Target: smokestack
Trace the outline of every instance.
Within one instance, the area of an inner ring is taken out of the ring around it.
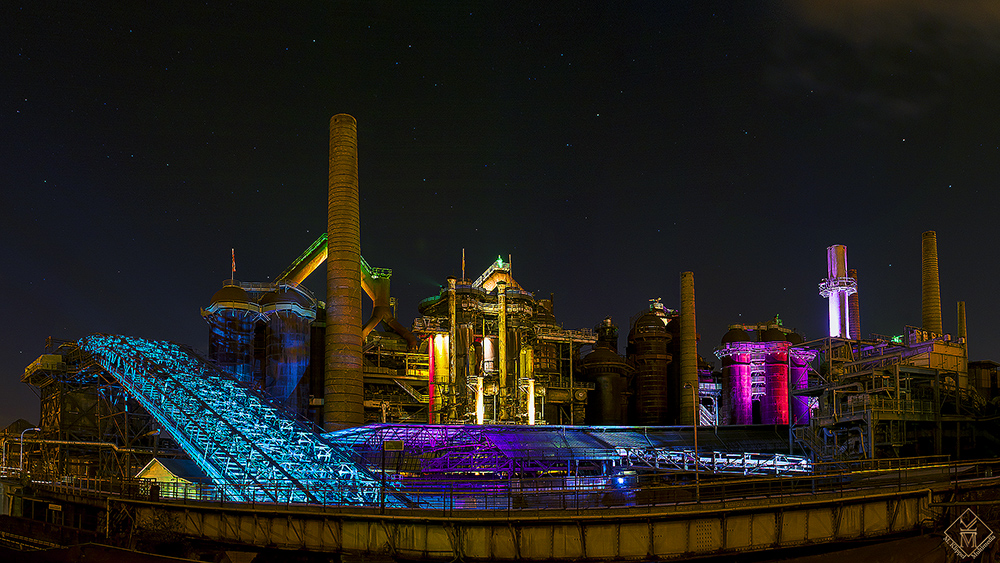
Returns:
[[[359,201],[356,119],[346,114],[339,114],[332,117],[330,123],[329,176],[328,207],[327,306],[324,406],[324,426],[327,431],[364,424],[363,402],[361,298],[362,289],[361,274]]]
[[[936,237],[936,231],[925,231],[922,236],[922,328],[938,335],[943,335],[938,261]]]
[[[849,295],[848,299],[850,338],[857,340],[861,339],[860,319],[859,308],[859,293],[856,291]],[[856,288],[858,278],[856,269],[848,269],[848,277],[853,280]]]
[[[967,345],[967,327],[966,320],[965,301],[959,301],[957,305],[958,315],[958,335],[959,340],[962,344]]]
[[[958,374],[960,387],[964,388],[968,387],[968,353],[967,330],[965,306],[965,301],[959,301],[957,305],[958,311],[958,339],[963,351],[963,359],[961,367]]]
[[[848,276],[847,261],[847,251],[845,245],[833,245],[827,248],[828,277],[822,280],[819,286],[821,296],[828,299],[829,305],[829,336],[834,337],[851,338],[848,298],[857,291],[855,281]]]
[[[679,421],[681,425],[695,425],[695,397],[698,393],[697,340],[695,306],[694,277],[693,272],[681,272],[680,309],[680,380],[679,384],[680,396],[680,411]]]

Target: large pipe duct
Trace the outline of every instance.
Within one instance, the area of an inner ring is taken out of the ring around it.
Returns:
[[[938,335],[943,335],[938,261],[936,237],[936,231],[927,231],[922,234],[922,328]]]
[[[457,373],[456,367],[457,349],[456,331],[457,313],[456,286],[456,278],[450,275],[447,279],[448,287],[449,324],[449,344],[448,375],[447,380],[448,386],[449,416],[450,420],[454,421],[459,419],[457,395],[456,377]]]
[[[686,385],[693,389],[699,389],[695,304],[694,279],[693,271],[681,272],[680,319],[680,377],[679,386],[681,390],[680,395],[680,411],[678,419],[681,425],[695,425],[694,404],[694,393],[684,390]]]
[[[344,427],[360,425],[364,423],[362,357],[360,222],[358,177],[357,122],[351,115],[339,114],[331,118],[330,131],[328,210],[327,304],[326,347],[324,394],[324,427],[329,431]]]
[[[859,292],[857,291],[849,295],[848,299],[850,339],[861,340],[859,301]],[[854,281],[855,287],[857,287],[858,278],[856,269],[848,269],[848,277]]]
[[[401,336],[407,341],[409,350],[416,350],[419,344],[417,337],[394,318],[390,301],[390,278],[372,275],[365,275],[365,268],[362,266],[362,287],[373,301],[373,308],[369,318],[362,328],[362,343],[368,335],[380,322],[384,322],[388,327]]]
[[[384,322],[394,331],[407,341],[409,350],[415,351],[420,343],[417,337],[394,318],[390,304],[389,277],[391,270],[370,267],[361,256],[361,287],[373,302],[373,311],[368,321],[362,327],[362,342],[379,322]],[[322,233],[318,239],[276,278],[275,283],[287,283],[291,285],[298,286],[328,258],[328,233]]]

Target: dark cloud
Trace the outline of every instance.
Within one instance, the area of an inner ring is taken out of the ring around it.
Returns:
[[[774,63],[768,71],[769,84],[780,97],[813,97],[819,105],[839,104],[854,126],[863,131],[885,131],[890,122],[933,116],[938,112],[948,112],[970,81],[983,80],[992,82],[1000,67],[1000,3],[973,1],[946,2],[875,1],[850,0],[846,1],[791,1],[786,4],[786,23],[774,44]]]

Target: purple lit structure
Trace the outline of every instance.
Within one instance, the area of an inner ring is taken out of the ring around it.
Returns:
[[[781,326],[781,321],[777,318],[759,325],[731,325],[714,354],[722,361],[723,369],[720,423],[735,425],[760,424],[808,424],[810,406],[808,397],[795,396],[795,392],[808,388],[808,365],[817,352],[795,348],[804,340],[800,335]]]
[[[850,331],[849,306],[848,297],[857,292],[857,280],[849,276],[847,265],[847,249],[845,245],[833,245],[827,248],[828,276],[819,285],[820,295],[829,300],[829,336],[836,337],[851,338]]]

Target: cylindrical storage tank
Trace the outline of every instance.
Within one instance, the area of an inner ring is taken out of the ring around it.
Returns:
[[[448,390],[448,382],[449,350],[447,334],[434,334],[428,338],[429,378],[429,423],[434,424],[444,423],[446,418],[445,401]]]
[[[482,369],[483,373],[488,374],[496,373],[498,368],[496,364],[496,350],[495,337],[484,337],[482,341],[482,353],[483,364]]]
[[[310,299],[288,286],[281,287],[262,296],[260,302],[261,312],[266,319],[265,346],[264,387],[265,394],[275,403],[298,413],[305,414],[308,406],[309,389],[298,387],[310,361],[311,326],[316,317],[315,307]]]
[[[210,328],[208,356],[224,372],[236,379],[249,385],[253,385],[254,323],[258,313],[257,304],[252,302],[245,290],[231,282],[214,294],[208,307],[203,311],[203,315]]]
[[[765,342],[764,367],[765,390],[764,395],[761,399],[761,423],[766,424],[788,424],[788,345],[782,332],[774,328],[764,331],[762,338]]]
[[[668,348],[671,338],[661,317],[651,312],[643,315],[637,319],[629,335],[629,345],[631,359],[636,369],[635,379],[636,383],[636,414],[638,423],[644,425],[661,425],[668,424],[669,416],[669,395],[668,366],[672,358]]]
[[[789,352],[789,365],[791,382],[793,391],[805,389],[808,387],[808,362],[807,358],[794,352]],[[809,401],[809,397],[801,396],[792,396],[792,424],[808,424],[810,416]]]
[[[622,400],[625,396],[625,382],[624,375],[627,368],[623,359],[609,348],[603,347],[598,347],[581,360],[583,376],[595,384],[595,389],[590,393],[591,397],[587,404],[587,423],[598,425],[621,425],[625,423],[625,416],[626,406]]]
[[[721,397],[721,424],[744,425],[753,423],[752,407],[750,358],[750,354],[747,350],[748,344],[739,344],[750,342],[750,335],[742,329],[735,328],[728,331],[721,341],[722,352],[722,378],[723,387]]]

